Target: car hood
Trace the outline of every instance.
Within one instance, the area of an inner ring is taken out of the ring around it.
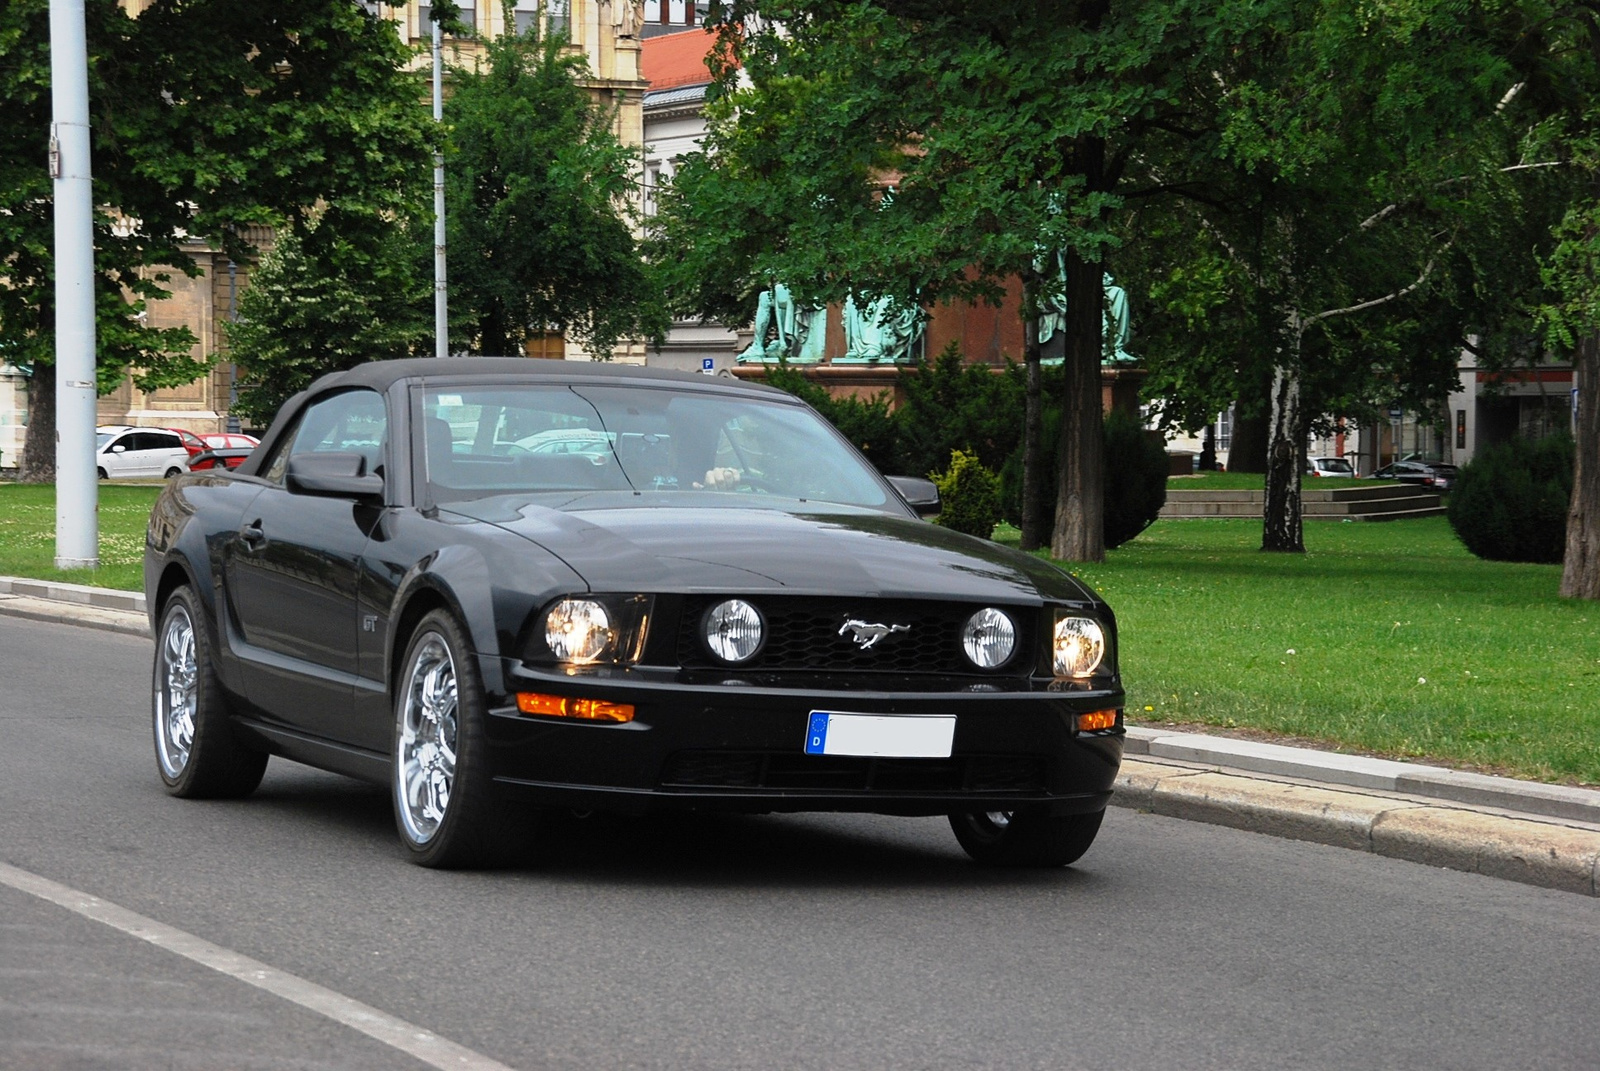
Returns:
[[[920,521],[865,509],[833,508],[821,511],[727,505],[684,507],[569,503],[559,510],[533,501],[498,498],[449,505],[446,510],[518,535],[560,557],[596,591],[783,591],[798,594],[846,593],[859,596],[924,598],[1031,603],[1043,598],[1085,602],[1099,600],[1074,577],[1038,558]]]

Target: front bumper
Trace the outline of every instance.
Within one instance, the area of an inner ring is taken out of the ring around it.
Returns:
[[[636,718],[620,725],[520,715],[511,694],[490,696],[489,734],[494,778],[502,792],[545,805],[632,812],[674,808],[734,812],[850,811],[910,815],[1038,807],[1057,814],[1096,812],[1106,807],[1121,760],[1124,728],[1082,733],[1074,729],[1076,714],[1123,707],[1120,688],[1068,691],[843,690],[592,677],[531,672],[524,664],[507,660],[497,666],[509,688],[633,704]],[[884,715],[954,715],[952,755],[947,759],[806,755],[804,745],[809,717],[813,710]]]

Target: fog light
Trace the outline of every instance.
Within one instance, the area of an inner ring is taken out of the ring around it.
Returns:
[[[1076,716],[1077,729],[1081,732],[1099,731],[1115,728],[1118,717],[1118,710],[1102,710]]]
[[[517,693],[517,709],[524,714],[549,716],[618,723],[633,721],[635,710],[634,705],[616,703],[603,700],[567,697],[538,693]]]
[[[758,610],[751,604],[741,599],[730,599],[716,605],[706,612],[702,624],[703,637],[708,648],[715,657],[731,665],[749,661],[759,652],[764,642],[764,622]]]
[[[996,608],[986,608],[972,615],[965,624],[962,633],[963,648],[969,660],[979,668],[992,669],[1004,664],[1011,656],[1015,648],[1016,630],[1011,618]]]

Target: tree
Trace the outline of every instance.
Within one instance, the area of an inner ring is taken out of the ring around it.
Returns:
[[[1270,376],[1270,421],[1262,548],[1279,551],[1303,551],[1299,490],[1307,433],[1322,412],[1370,412],[1379,398],[1436,408],[1454,380],[1456,358],[1472,324],[1483,325],[1487,308],[1504,308],[1479,285],[1488,249],[1471,208],[1520,168],[1514,70],[1495,52],[1497,7],[1430,2],[1375,18],[1348,0],[1267,5],[1242,47],[1189,88],[1201,126],[1165,130],[1143,159],[1149,187],[1181,196],[1180,220],[1167,226],[1203,253],[1186,279],[1174,268],[1163,282],[1171,310],[1186,317],[1222,310],[1224,344],[1211,341],[1200,362],[1164,376],[1170,382],[1189,378],[1205,408]],[[1179,419],[1195,422],[1194,403]]]
[[[420,270],[417,231],[431,236],[431,226],[403,217],[389,218],[329,212],[302,230],[286,230],[255,268],[238,304],[239,320],[227,327],[230,355],[238,370],[241,387],[232,410],[264,427],[284,401],[322,375],[373,360],[432,354],[432,284]]]
[[[1588,121],[1590,133],[1574,142],[1575,156],[1588,189],[1574,201],[1556,232],[1559,243],[1546,263],[1545,276],[1552,298],[1543,312],[1549,338],[1574,353],[1574,371],[1579,390],[1572,494],[1568,510],[1560,594],[1566,598],[1600,599],[1600,452],[1600,115]]]
[[[445,107],[451,129],[446,191],[450,249],[452,319],[471,351],[486,354],[518,354],[530,333],[553,328],[569,333],[591,352],[606,357],[622,336],[661,338],[668,326],[657,292],[637,250],[628,204],[639,163],[635,151],[612,134],[613,112],[593,101],[581,83],[586,70],[584,58],[567,50],[565,35],[532,28],[524,35],[507,34],[485,43],[484,66],[453,72],[454,87]]]
[[[778,279],[812,303],[888,296],[903,307],[955,300],[999,303],[1010,280],[1024,280],[1023,315],[1031,320],[1045,291],[1034,262],[1062,251],[1067,267],[1068,350],[1058,504],[1050,546],[1057,557],[1086,561],[1103,558],[1101,428],[1102,269],[1117,184],[1144,130],[1168,119],[1179,85],[1206,69],[1207,55],[1229,36],[1226,6],[1183,2],[1002,3],[960,8],[918,0],[738,0],[712,15],[720,27],[719,96],[708,108],[707,152],[685,161],[662,205],[655,251],[678,311],[748,323],[756,292]]]
[[[162,298],[168,271],[197,271],[183,245],[197,239],[216,243],[237,261],[254,253],[244,236],[251,227],[299,228],[319,214],[359,203],[371,212],[405,198],[426,144],[416,79],[404,70],[410,54],[388,24],[352,0],[279,0],[271,4],[242,4],[216,0],[156,0],[131,19],[116,0],[86,0],[88,35],[98,281],[98,379],[107,390],[129,371],[145,390],[189,382],[207,369],[206,360],[191,355],[191,333],[146,329],[137,318],[141,303]],[[48,0],[11,0],[0,8],[0,89],[8,105],[0,115],[0,353],[33,369],[24,479],[54,478],[52,217],[46,161],[50,123]]]

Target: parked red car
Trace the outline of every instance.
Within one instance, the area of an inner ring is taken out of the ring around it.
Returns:
[[[180,429],[171,429],[178,433],[189,453],[188,467],[191,472],[213,468],[220,464],[228,468],[235,468],[252,452],[259,441],[256,437],[241,433],[208,433],[198,434]]]

